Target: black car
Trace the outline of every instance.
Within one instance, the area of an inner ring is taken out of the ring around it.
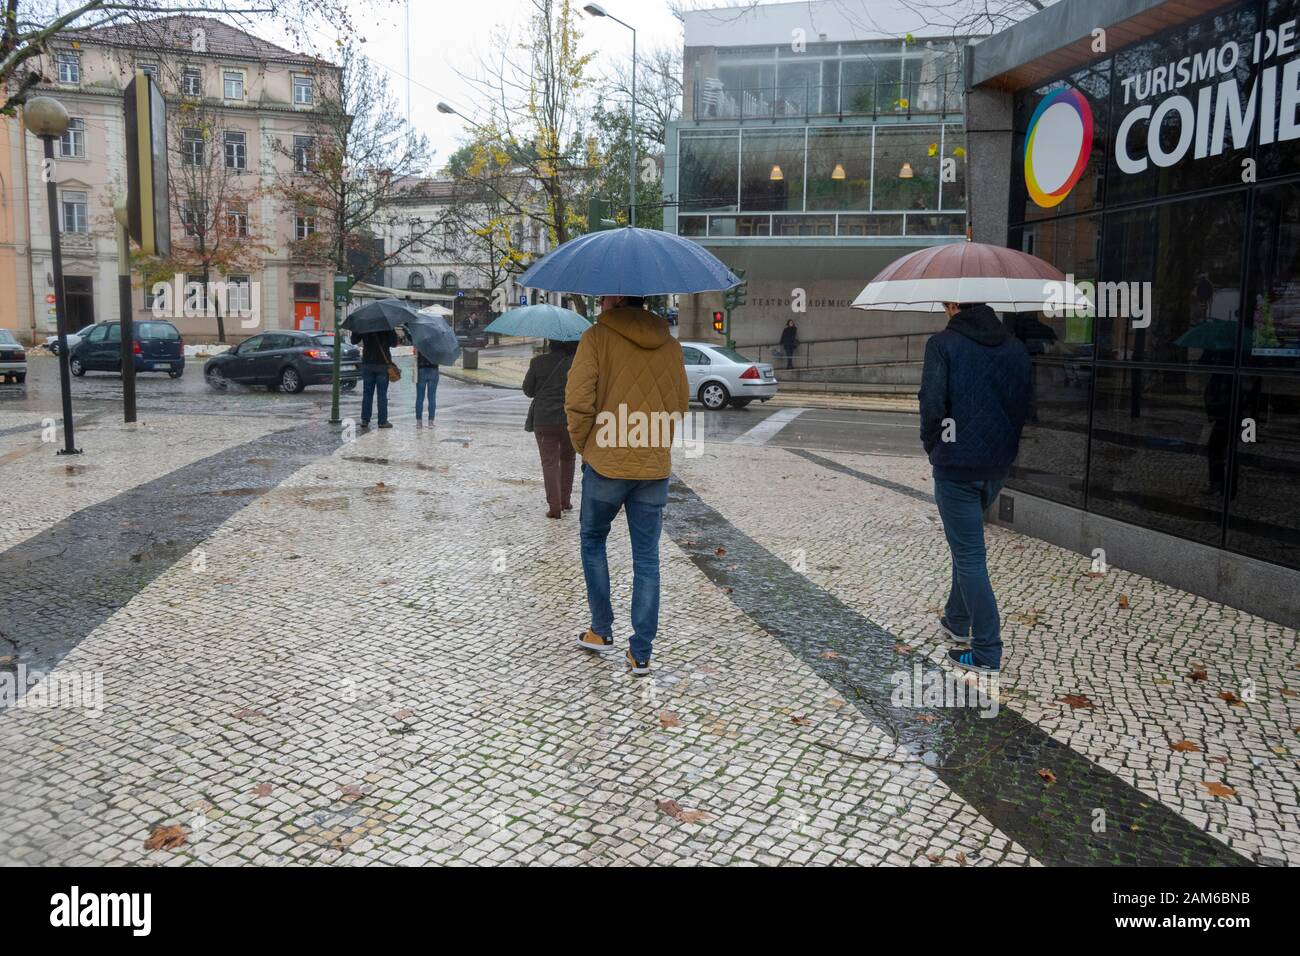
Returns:
[[[25,348],[8,329],[0,329],[0,380],[7,382],[11,380],[21,384],[25,382],[27,371],[27,361]]]
[[[134,363],[136,372],[165,371],[173,378],[179,378],[183,375],[185,363],[183,338],[177,328],[168,321],[152,319],[134,323]],[[73,375],[82,376],[89,370],[121,372],[121,327],[116,321],[97,324],[84,334],[76,345],[69,348],[69,365]]]
[[[233,348],[208,360],[204,370],[205,378],[212,389],[223,390],[231,383],[248,386],[265,385],[272,391],[301,392],[307,385],[326,384],[332,382],[334,337],[332,333],[278,330],[265,332],[251,337]],[[341,386],[346,389],[354,388],[359,377],[360,349],[345,342],[341,365]]]

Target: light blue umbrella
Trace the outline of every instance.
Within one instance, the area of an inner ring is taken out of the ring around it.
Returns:
[[[417,351],[432,363],[439,365],[452,365],[460,355],[460,346],[454,331],[443,317],[424,313],[414,313],[405,323],[407,331]]]
[[[574,311],[549,304],[538,304],[508,310],[485,328],[485,332],[514,336],[539,337],[556,341],[576,341],[592,325],[587,319]]]
[[[570,240],[557,247],[529,268],[517,282],[526,288],[591,295],[615,295],[644,296],[726,290],[739,283],[740,279],[710,252],[695,242],[666,232],[628,227],[591,233]]]

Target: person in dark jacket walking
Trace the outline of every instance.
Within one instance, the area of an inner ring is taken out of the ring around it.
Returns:
[[[378,396],[378,428],[392,428],[388,418],[387,395],[389,383],[388,370],[392,364],[391,349],[398,344],[397,334],[390,329],[368,333],[352,333],[352,344],[361,346],[363,351],[361,366],[363,392],[361,428],[369,428],[376,392]]]
[[[787,360],[787,369],[793,369],[794,357],[798,344],[798,331],[794,319],[789,319],[781,334],[780,343]]]
[[[952,558],[951,588],[939,626],[957,643],[970,647],[950,650],[949,659],[963,669],[996,674],[1000,672],[1002,653],[999,612],[988,574],[982,514],[994,501],[1018,452],[1020,436],[1033,400],[1030,358],[1024,344],[1007,332],[995,312],[984,304],[957,305],[949,303],[944,306],[949,319],[947,327],[927,341],[920,392],[921,439],[933,469],[935,497]]]
[[[418,349],[416,349],[417,367],[415,405],[416,428],[423,423],[423,413],[426,396],[428,407],[428,419],[431,425],[434,421],[436,410],[436,395],[439,379],[439,366],[426,358]]]
[[[568,373],[577,349],[578,342],[551,341],[549,351],[532,359],[523,384],[523,393],[532,399],[525,428],[533,433],[538,445],[548,506],[547,518],[560,519],[562,512],[573,508],[571,500],[575,469],[575,452],[571,443],[564,406]]]

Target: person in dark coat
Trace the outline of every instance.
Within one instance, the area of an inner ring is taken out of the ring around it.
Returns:
[[[921,440],[933,469],[935,497],[952,558],[952,576],[949,596],[939,625],[960,647],[949,652],[950,661],[962,669],[999,674],[1002,650],[998,609],[988,572],[982,515],[996,498],[1017,455],[1021,433],[1033,402],[1031,360],[1023,343],[1008,332],[994,311],[985,304],[945,304],[948,326],[927,340],[920,392]]]
[[[541,462],[548,507],[547,518],[560,519],[563,510],[572,510],[571,496],[575,470],[575,452],[570,439],[564,405],[568,374],[579,343],[550,341],[548,352],[532,358],[523,385],[524,394],[533,399],[525,426],[536,438]]]
[[[794,355],[798,345],[798,331],[794,319],[789,319],[781,334],[780,341],[781,347],[787,359],[787,369],[792,369],[794,365]]]
[[[362,346],[361,376],[363,385],[362,417],[361,428],[369,428],[375,395],[378,394],[378,428],[392,428],[388,418],[387,396],[389,383],[388,368],[392,364],[391,349],[399,343],[396,333],[390,329],[368,333],[353,333],[351,338],[352,344]]]

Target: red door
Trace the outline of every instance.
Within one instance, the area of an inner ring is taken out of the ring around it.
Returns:
[[[319,301],[295,301],[295,329],[310,331],[321,331],[321,311]]]

